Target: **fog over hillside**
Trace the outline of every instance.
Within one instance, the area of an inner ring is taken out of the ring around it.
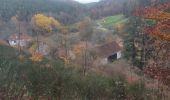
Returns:
[[[0,100],[170,100],[170,17],[170,0],[0,0]]]

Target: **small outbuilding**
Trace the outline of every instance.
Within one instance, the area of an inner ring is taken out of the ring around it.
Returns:
[[[95,50],[96,55],[98,60],[99,60],[99,63],[106,64],[110,62],[112,62],[116,60],[121,58],[122,54],[121,52],[121,48],[118,44],[118,43],[114,41],[109,43],[108,43],[101,46],[96,47]]]

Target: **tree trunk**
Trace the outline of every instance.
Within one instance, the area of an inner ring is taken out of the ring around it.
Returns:
[[[38,51],[36,52],[39,52],[39,36],[38,38],[39,35],[37,30],[36,32],[36,36],[37,48]],[[36,50],[35,49],[35,51],[36,51]]]
[[[19,32],[18,36],[19,34],[18,39],[19,37],[18,41],[19,40],[18,46],[19,52],[19,56],[21,53],[21,44],[20,46],[21,42],[20,44],[21,38],[21,34],[20,25],[20,21],[19,23]]]
[[[84,56],[84,60],[83,71],[83,75],[85,76],[87,69],[87,41],[86,39],[85,44]]]

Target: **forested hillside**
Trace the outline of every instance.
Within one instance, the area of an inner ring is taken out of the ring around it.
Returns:
[[[96,3],[88,4],[84,5],[79,3],[72,0],[29,0],[0,0],[0,16],[1,20],[7,21],[10,20],[11,17],[17,15],[20,17],[20,20],[24,20],[29,21],[31,18],[31,16],[37,13],[44,13],[48,15],[52,16],[60,20],[62,23],[67,24],[73,23],[80,20],[84,15],[90,15],[91,17],[96,19],[104,17],[109,16],[116,14],[121,14],[119,13],[126,12],[126,14],[128,10],[125,8],[131,8],[130,5],[132,5],[136,2],[128,0],[101,0],[100,2]]]
[[[51,15],[55,17],[60,19],[62,21],[60,22],[66,23],[67,21],[67,25],[69,22],[72,23],[80,19],[80,16],[83,15],[83,5],[80,4],[76,2],[72,1],[53,0],[52,0],[0,0],[0,19],[6,21],[10,20],[11,17],[17,15],[20,17],[20,20],[24,20],[29,21],[31,18],[31,16],[37,13],[46,13],[47,15]]]
[[[81,0],[0,0],[0,100],[170,100],[170,17],[170,0],[102,0],[96,1],[90,0],[86,3]]]
[[[119,14],[123,12],[129,13],[128,12],[132,9],[130,8],[134,6],[132,5],[135,5],[137,1],[135,0],[101,0],[100,2],[87,5],[88,8],[92,17],[96,19],[97,17],[97,19],[100,18],[113,15],[115,14]]]

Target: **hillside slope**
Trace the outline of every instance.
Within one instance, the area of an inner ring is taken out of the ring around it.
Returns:
[[[126,17],[122,14],[119,14],[117,15],[105,17],[96,21],[98,23],[104,27],[107,28],[113,28],[113,26],[117,26],[117,25],[126,23],[128,19],[129,18],[124,18]]]
[[[8,21],[11,17],[16,15],[17,14],[20,18],[20,20],[26,20],[26,21],[30,20],[31,16],[35,14],[36,13],[44,13],[52,15],[55,17],[56,17],[62,21],[62,22],[66,22],[63,20],[67,19],[67,22],[73,22],[81,16],[83,11],[82,10],[84,9],[82,5],[74,1],[68,0],[34,0],[0,0],[0,19],[5,20],[3,21]],[[64,18],[66,19],[61,19]]]
[[[101,0],[100,2],[96,3],[88,4],[86,5],[89,10],[92,17],[96,19],[104,17],[109,16],[116,14],[118,14],[122,12],[123,12],[124,5],[123,7],[123,5],[127,2],[129,1],[127,0]]]

